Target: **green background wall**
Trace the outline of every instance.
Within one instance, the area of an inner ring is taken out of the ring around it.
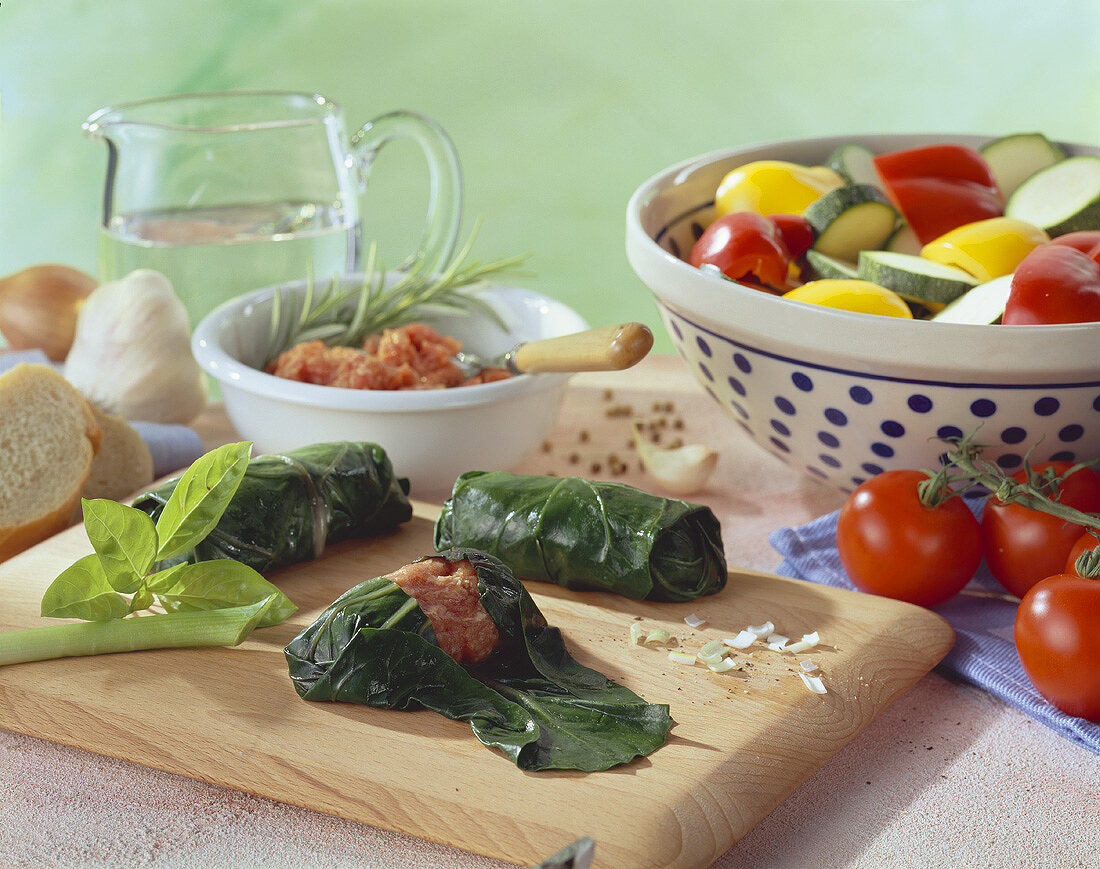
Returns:
[[[649,294],[628,268],[623,248],[623,211],[636,185],[668,164],[712,149],[789,137],[866,132],[952,131],[996,134],[1035,129],[1061,139],[1100,143],[1100,4],[1088,0],[1001,3],[996,0],[603,0],[505,0],[353,2],[349,0],[186,0],[5,0],[0,7],[0,275],[39,262],[62,262],[94,272],[105,148],[82,138],[80,123],[92,110],[114,102],[185,91],[257,88],[317,91],[337,100],[356,124],[388,109],[409,108],[436,118],[456,141],[466,174],[467,216],[485,219],[476,252],[481,259],[532,250],[530,284],[577,307],[593,323],[635,318],[659,324]],[[367,196],[365,236],[379,238],[386,261],[397,261],[418,237],[425,194],[420,158],[410,146],[396,145],[379,157]]]

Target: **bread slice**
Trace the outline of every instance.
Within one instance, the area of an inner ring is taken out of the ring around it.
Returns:
[[[93,458],[100,443],[101,433],[88,404],[63,376],[50,366],[20,363],[0,377],[0,561],[5,559],[65,528],[79,502],[82,490],[90,474]]]
[[[135,429],[122,417],[106,413],[94,405],[90,405],[95,419],[102,433],[102,441],[92,463],[90,475],[83,488],[82,497],[88,499],[103,498],[121,502],[153,482],[154,470],[153,458],[148,446]],[[80,521],[79,506],[75,521]]]

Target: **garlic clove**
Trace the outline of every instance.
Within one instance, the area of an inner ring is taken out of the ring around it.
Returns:
[[[647,440],[640,423],[634,422],[634,440],[637,452],[645,470],[662,488],[674,494],[687,495],[698,491],[705,487],[717,464],[718,453],[704,444],[689,444],[672,448],[663,448]]]
[[[87,399],[103,410],[126,419],[168,423],[188,423],[203,410],[206,401],[204,376],[190,349],[190,329],[187,313],[165,275],[143,268],[99,287],[87,298],[79,314],[74,341],[65,362],[64,375]]]
[[[96,288],[96,279],[78,270],[64,265],[46,264],[34,266],[0,279],[0,332],[12,350],[42,349],[50,360],[58,362],[64,360],[72,344],[79,310],[86,297]]]

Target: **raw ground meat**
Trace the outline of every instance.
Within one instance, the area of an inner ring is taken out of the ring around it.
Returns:
[[[362,349],[338,346],[330,347],[320,340],[300,343],[281,354],[267,366],[267,372],[286,379],[315,384],[357,389],[396,390],[436,389],[481,384],[511,377],[507,369],[486,368],[467,379],[453,358],[463,345],[453,337],[442,335],[426,324],[414,323],[394,329],[387,329],[366,339]]]
[[[498,645],[500,637],[498,629],[480,602],[476,570],[467,559],[451,563],[441,558],[429,558],[408,565],[385,577],[393,582],[416,600],[431,622],[439,647],[459,663],[465,665],[477,664],[486,659]]]

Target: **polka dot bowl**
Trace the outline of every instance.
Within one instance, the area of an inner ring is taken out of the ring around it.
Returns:
[[[711,217],[716,186],[728,171],[751,160],[772,159],[819,165],[837,145],[857,141],[878,152],[948,141],[979,147],[989,138],[959,135],[873,135],[796,140],[714,153],[681,163],[651,178],[635,192],[627,208],[626,248],[630,265],[656,296],[660,315],[678,351],[705,390],[726,410],[735,425],[770,453],[812,477],[847,491],[882,470],[936,467],[945,447],[941,439],[979,429],[978,441],[987,445],[984,455],[1009,472],[1022,468],[1025,456],[1033,463],[1050,459],[1087,460],[1100,457],[1100,323],[1041,326],[985,326],[948,324],[873,316],[789,301],[694,269],[682,260]],[[1065,145],[1069,152],[1100,155],[1100,149]]]

